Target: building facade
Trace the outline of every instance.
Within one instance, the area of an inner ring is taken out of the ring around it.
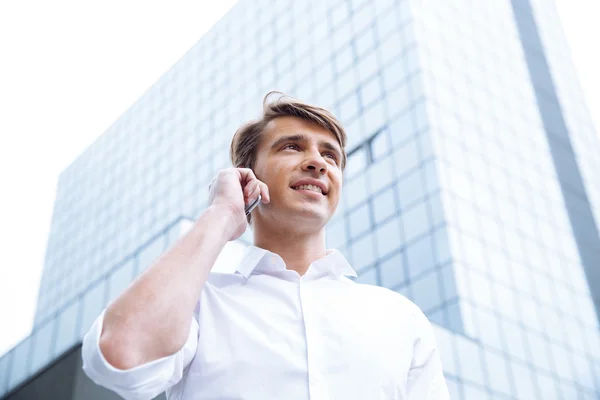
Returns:
[[[434,324],[452,399],[597,399],[600,395],[600,333],[598,323],[600,304],[600,183],[594,179],[600,168],[600,138],[591,123],[553,0],[476,1],[392,0],[327,0],[306,2],[242,0],[60,176],[33,333],[0,359],[0,396],[16,399],[73,356],[84,334],[101,310],[178,238],[207,205],[208,184],[219,169],[227,167],[230,137],[241,124],[260,115],[262,96],[275,89],[331,109],[347,129],[349,140],[343,199],[327,230],[328,246],[340,249],[358,273],[360,283],[380,285],[405,295],[419,305]],[[93,387],[79,374],[70,386],[69,398],[93,398]],[[218,268],[228,269],[250,236],[248,231],[238,243],[228,246]]]

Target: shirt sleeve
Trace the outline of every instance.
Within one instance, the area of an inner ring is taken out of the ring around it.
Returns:
[[[90,379],[97,384],[115,392],[127,400],[144,400],[151,399],[170,388],[181,380],[185,369],[191,362],[197,350],[199,329],[197,321],[193,316],[187,341],[177,353],[125,370],[117,369],[107,362],[98,346],[103,324],[105,309],[95,321],[83,340],[82,348],[83,370]]]
[[[451,400],[443,373],[440,357],[436,345],[433,329],[430,322],[420,309],[415,305],[414,315],[416,326],[416,337],[414,342],[413,355],[410,368],[407,379],[407,400]]]

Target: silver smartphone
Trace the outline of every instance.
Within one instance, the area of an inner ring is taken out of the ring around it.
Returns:
[[[261,195],[259,194],[257,198],[251,203],[246,206],[245,209],[245,215],[248,216],[259,204],[261,200]]]

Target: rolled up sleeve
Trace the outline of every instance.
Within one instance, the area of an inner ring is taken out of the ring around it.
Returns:
[[[445,379],[439,354],[436,346],[434,333],[431,324],[427,318],[419,308],[415,305],[414,316],[417,336],[414,343],[413,352],[413,357],[407,380],[407,400],[449,400],[450,397]]]
[[[107,362],[99,347],[99,342],[103,324],[104,310],[95,321],[83,340],[82,348],[83,370],[90,379],[97,384],[115,392],[125,399],[130,400],[144,400],[151,399],[175,385],[182,379],[185,370],[191,362],[197,350],[199,329],[197,321],[193,316],[186,344],[177,353],[125,370],[117,369]]]

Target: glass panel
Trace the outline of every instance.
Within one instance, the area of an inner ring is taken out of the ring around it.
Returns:
[[[166,239],[164,235],[159,235],[153,239],[153,241],[148,244],[139,252],[138,257],[138,274],[140,274],[153,264],[154,261],[164,252],[166,243]]]
[[[398,253],[390,258],[380,263],[380,273],[383,286],[388,288],[393,289],[402,284],[406,281],[404,261],[403,253]]]
[[[406,247],[406,253],[408,265],[409,277],[411,281],[415,278],[425,273],[434,267],[435,263],[433,253],[432,237],[428,235],[419,239],[410,245]]]
[[[537,397],[535,386],[535,378],[532,372],[529,368],[522,365],[517,362],[513,362],[511,365],[511,370],[513,374],[518,398],[529,399],[533,399]],[[575,397],[565,397],[568,398],[577,398]]]
[[[378,160],[389,153],[391,148],[390,145],[388,133],[387,129],[383,129],[383,130],[377,133],[372,139],[370,143],[371,147],[371,154],[374,161]]]
[[[365,232],[371,228],[371,224],[368,204],[364,204],[360,206],[355,210],[351,212],[349,218],[350,228],[350,232],[351,238],[354,238]]]
[[[390,61],[400,55],[403,48],[401,41],[401,37],[398,32],[394,32],[385,38],[380,38],[378,50],[380,57],[381,63],[386,66]]]
[[[452,399],[462,399],[462,394],[461,387],[463,386],[451,377],[446,377],[446,382],[449,392],[451,400]]]
[[[341,218],[336,221],[327,225],[326,235],[328,248],[338,248],[346,244],[347,239],[346,228],[346,220],[343,218]]]
[[[382,92],[380,80],[378,76],[376,76],[361,86],[360,91],[361,95],[362,105],[365,108],[369,107],[373,102],[381,98]]]
[[[351,93],[348,97],[341,102],[339,108],[339,117],[341,121],[349,121],[357,115],[359,107],[358,98],[355,93]]]
[[[476,343],[465,337],[459,336],[455,336],[456,348],[457,354],[460,354],[460,365],[461,377],[466,380],[479,384],[484,384],[483,371],[483,367],[480,352],[480,347]],[[533,397],[523,397],[526,398],[535,398]]]
[[[419,203],[408,210],[405,210],[402,215],[403,219],[403,226],[406,243],[409,243],[430,229],[430,225],[426,207],[424,203]],[[431,252],[433,249],[429,249]]]
[[[417,201],[421,200],[425,193],[423,185],[423,181],[420,169],[414,169],[397,182],[399,201],[404,208],[409,207]]]
[[[560,390],[557,386],[558,382],[554,376],[549,376],[538,370],[536,376],[540,390],[541,397],[539,398],[546,399],[557,399],[560,392]],[[590,397],[588,398],[592,399],[595,397]],[[575,399],[576,397],[570,397]]]
[[[486,343],[489,343],[490,347],[492,347],[500,351],[503,350],[504,346],[501,335],[501,329],[498,322],[499,320],[497,316],[485,310],[481,309],[476,309],[475,312],[477,315],[477,319],[479,323],[479,335],[486,338]]]
[[[392,144],[395,147],[403,143],[414,134],[414,124],[412,120],[411,112],[407,109],[411,102],[411,98],[408,85],[404,84],[388,92],[384,101],[387,105],[388,114],[391,120],[390,129]]]
[[[488,376],[491,389],[500,393],[510,395],[510,390],[511,384],[508,373],[509,367],[507,360],[505,357],[493,351],[485,351],[484,354],[485,362],[488,372]]]
[[[372,199],[372,206],[375,223],[379,223],[388,217],[396,213],[397,211],[396,200],[395,200],[393,188],[388,188],[378,195]]]
[[[8,377],[10,365],[12,354],[12,352],[5,353],[0,359],[0,397],[7,391]]]
[[[404,64],[402,58],[396,58],[390,62],[387,66],[383,67],[381,72],[384,80],[384,86],[387,88],[391,88],[403,81],[405,79],[406,75],[403,73],[405,70]]]
[[[433,232],[433,237],[435,250],[435,254],[436,264],[439,265],[443,264],[451,260],[451,258],[449,246],[449,242],[447,234],[446,229],[442,227]]]
[[[448,326],[452,331],[462,333],[464,332],[464,323],[460,306],[460,303],[454,302],[445,306],[448,319]]]
[[[426,314],[427,317],[433,325],[438,324],[436,325],[445,326],[446,324],[445,309],[443,308],[439,308],[433,311],[428,311]]]
[[[33,343],[32,347],[33,351],[30,368],[29,369],[30,374],[34,374],[50,362],[53,353],[54,337],[54,333],[56,322],[56,318],[54,318],[36,330],[32,335]]]
[[[415,139],[412,139],[402,145],[399,149],[395,150],[392,156],[394,160],[394,164],[396,169],[396,174],[400,179],[408,172],[416,168],[420,161],[417,147],[417,143]]]
[[[377,192],[381,190],[386,186],[392,184],[394,177],[393,171],[392,160],[391,156],[388,156],[379,160],[370,166],[368,173],[370,187],[370,191],[373,193]]]
[[[347,160],[347,164],[344,172],[345,178],[348,179],[352,177],[358,173],[365,170],[367,165],[367,161],[366,152],[364,147],[360,147],[349,156]]]
[[[376,73],[378,68],[377,57],[365,57],[358,61],[359,78],[360,76],[361,81],[364,81]]]
[[[369,135],[381,129],[386,122],[387,122],[387,118],[385,114],[385,109],[382,101],[375,101],[368,109],[363,112],[362,118],[364,121],[364,129]]]
[[[374,39],[373,29],[367,29],[364,34],[358,37],[355,42],[356,52],[357,50],[357,56],[360,57],[365,53],[369,51],[373,48],[375,42]]]
[[[106,305],[105,295],[106,291],[106,281],[103,280],[84,294],[82,299],[83,305],[83,310],[80,334],[80,339],[82,339],[89,329],[94,321],[100,314]]]
[[[81,301],[78,300],[73,302],[63,310],[58,317],[58,332],[56,336],[56,347],[54,353],[56,356],[60,356],[65,351],[77,342],[77,325],[79,317]]]
[[[186,232],[190,230],[193,225],[193,221],[186,218],[182,218],[172,226],[169,229],[167,235],[167,248],[172,247]],[[208,189],[206,193],[208,197]]]
[[[571,358],[572,360],[571,354],[563,346],[559,345],[555,345],[552,350],[556,367],[556,372],[560,378],[573,381],[576,379],[575,375],[571,367],[572,363]]]
[[[440,306],[442,302],[441,290],[440,286],[439,277],[437,272],[434,272],[421,277],[412,282],[412,289],[414,302],[426,313]]]
[[[403,242],[400,231],[398,216],[385,223],[378,226],[375,231],[376,238],[376,246],[379,257],[384,257],[399,248]]]
[[[508,353],[521,361],[526,362],[528,357],[527,354],[527,350],[525,345],[523,336],[523,332],[520,326],[508,321],[507,319],[503,319],[502,322],[504,335]],[[557,362],[560,360],[556,360]],[[567,362],[569,361],[563,360]]]
[[[483,387],[475,386],[465,383],[463,387],[464,389],[464,393],[463,400],[487,400],[492,399],[488,393]]]
[[[27,377],[27,372],[30,352],[31,338],[30,336],[25,339],[18,345],[12,350],[12,363],[9,375],[9,387],[12,388],[19,384]]]
[[[359,272],[371,263],[372,263],[376,255],[374,250],[372,234],[367,234],[357,241],[353,243],[351,247],[352,257],[352,265],[356,272]]]
[[[112,272],[108,279],[109,281],[109,294],[108,303],[110,303],[126,289],[134,278],[134,259],[128,257],[128,260],[123,264],[119,266],[116,270]]]
[[[359,274],[357,279],[356,281],[357,283],[373,285],[378,285],[377,270],[374,268],[369,268],[371,269],[364,270]]]
[[[366,178],[364,174],[358,176],[352,180],[346,185],[345,190],[346,195],[344,199],[345,200],[347,209],[350,209],[359,204],[367,198],[366,183]]]

